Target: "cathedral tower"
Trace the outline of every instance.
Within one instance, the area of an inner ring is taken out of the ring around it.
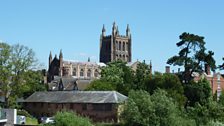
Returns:
[[[126,31],[126,35],[121,35],[119,34],[118,25],[117,27],[115,22],[114,21],[112,28],[112,34],[108,36],[106,36],[106,30],[103,24],[102,33],[100,37],[100,62],[107,63],[113,61],[121,60],[125,62],[131,62],[132,51],[131,50],[131,35],[129,25],[127,25]]]

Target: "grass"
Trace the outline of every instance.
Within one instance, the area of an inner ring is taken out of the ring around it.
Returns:
[[[26,125],[38,125],[38,122],[36,118],[34,118],[26,117]]]

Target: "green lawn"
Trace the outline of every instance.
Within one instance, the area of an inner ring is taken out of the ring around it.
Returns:
[[[38,123],[37,119],[35,118],[26,117],[26,124],[29,125],[37,125]]]

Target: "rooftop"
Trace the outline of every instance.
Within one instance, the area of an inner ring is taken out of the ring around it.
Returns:
[[[129,97],[127,97],[123,95],[118,92],[114,91],[48,91],[49,92],[45,91],[41,92],[36,92],[26,99],[24,102],[38,102],[57,103],[120,103],[125,101]]]

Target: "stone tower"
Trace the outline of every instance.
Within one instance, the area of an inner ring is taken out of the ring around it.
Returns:
[[[106,30],[103,24],[102,33],[100,37],[100,62],[107,63],[113,61],[121,60],[125,62],[131,62],[132,53],[131,46],[131,35],[129,25],[127,25],[126,31],[126,35],[121,35],[119,34],[118,25],[117,27],[114,21],[112,29],[112,34],[108,36],[106,36]]]

